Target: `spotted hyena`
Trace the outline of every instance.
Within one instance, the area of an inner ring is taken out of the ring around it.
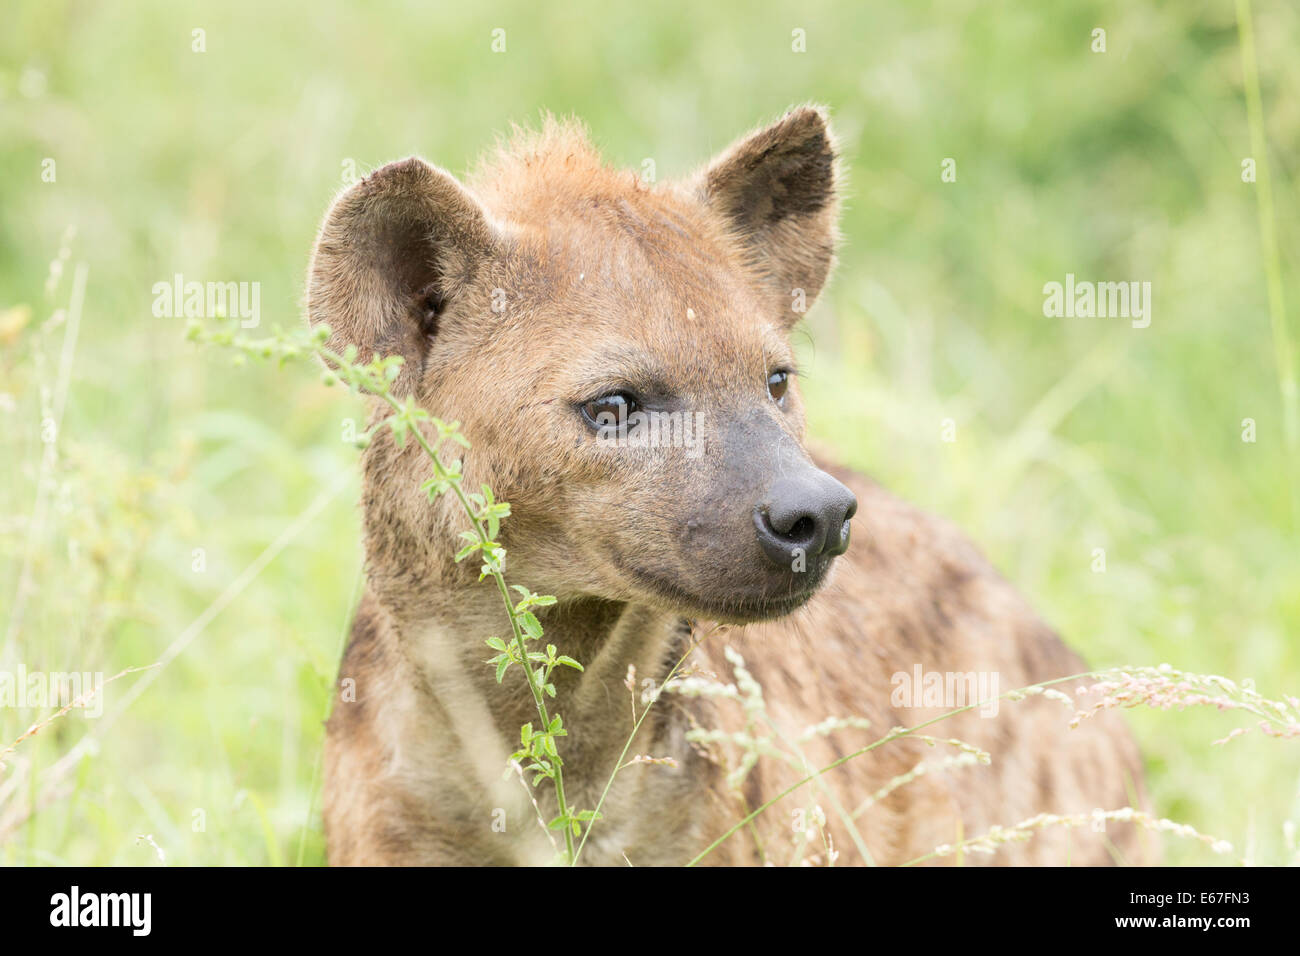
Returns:
[[[309,321],[329,324],[331,347],[405,358],[395,390],[444,420],[459,420],[473,447],[463,455],[467,487],[486,483],[513,508],[501,531],[510,580],[559,599],[541,615],[548,641],[586,667],[557,673],[551,709],[565,718],[564,779],[570,806],[595,808],[637,719],[657,696],[627,754],[672,759],[634,764],[618,774],[580,860],[597,865],[686,863],[742,818],[808,773],[861,749],[896,726],[913,726],[984,695],[1079,672],[1085,667],[955,528],[898,500],[869,479],[810,456],[789,332],[828,280],[836,246],[840,169],[825,111],[806,106],[739,140],[690,178],[654,186],[603,164],[578,123],[550,121],[499,146],[466,183],[416,157],[390,164],[343,192],[325,216],[309,270]],[[363,456],[367,584],[339,676],[347,685],[327,725],[325,822],[333,864],[500,864],[550,862],[555,852],[536,815],[554,816],[554,796],[502,770],[536,708],[517,671],[498,686],[483,640],[510,632],[499,592],[478,580],[478,561],[454,562],[465,518],[449,495],[431,502],[422,488],[430,466],[414,442],[400,447],[381,433]],[[1038,699],[973,708],[932,728],[993,754],[991,766],[952,765],[960,750],[899,739],[857,756],[775,804],[705,857],[734,865],[839,853],[839,862],[898,862],[1041,812],[1087,813],[1140,800],[1140,759],[1123,725],[1104,714],[1071,731],[1060,702]],[[1135,834],[1116,823],[1108,834],[1057,828],[990,858],[1010,862],[1102,862],[1136,857]],[[693,685],[736,685],[749,700],[658,690],[683,656]],[[793,756],[763,756],[750,768],[741,731]],[[925,760],[938,766],[882,796],[877,792]],[[804,734],[823,719],[853,717],[853,727]]]

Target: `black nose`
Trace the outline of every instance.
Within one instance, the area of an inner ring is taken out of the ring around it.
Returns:
[[[764,552],[773,563],[795,570],[804,570],[796,563],[802,558],[809,561],[807,569],[811,570],[811,559],[819,557],[829,558],[843,553],[848,549],[850,530],[849,521],[857,510],[856,498],[848,488],[825,472],[811,467],[797,476],[786,476],[777,480],[755,512],[755,523],[759,542]]]

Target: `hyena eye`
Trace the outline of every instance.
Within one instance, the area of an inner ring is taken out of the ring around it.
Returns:
[[[786,393],[788,387],[789,371],[777,371],[772,373],[768,376],[767,383],[768,390],[772,399],[778,403],[782,401]]]
[[[589,425],[597,428],[622,427],[633,413],[641,408],[634,397],[626,393],[613,393],[584,403],[581,407],[582,413]]]

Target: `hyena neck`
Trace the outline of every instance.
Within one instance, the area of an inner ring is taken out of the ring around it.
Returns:
[[[399,620],[390,610],[384,615],[385,652],[400,660],[405,684],[383,688],[383,723],[393,740],[392,765],[440,820],[466,821],[499,810],[508,821],[528,821],[524,827],[510,825],[509,850],[504,852],[497,831],[482,827],[476,860],[507,852],[515,863],[548,863],[556,852],[532,821],[554,817],[558,806],[551,785],[530,786],[531,775],[510,774],[511,755],[519,749],[522,724],[543,725],[521,668],[512,666],[498,685],[485,638],[510,636],[508,619],[496,590],[485,584],[469,591],[445,612]],[[567,735],[558,741],[567,803],[571,809],[602,809],[609,819],[584,855],[584,862],[617,864],[625,846],[656,846],[664,839],[659,824],[634,808],[680,800],[691,809],[709,806],[701,792],[683,799],[685,783],[675,774],[648,773],[640,766],[619,774],[603,802],[613,772],[637,754],[674,758],[678,766],[689,766],[693,755],[685,739],[685,711],[675,699],[647,710],[647,704],[691,645],[691,629],[679,615],[640,606],[609,602],[569,601],[542,610],[544,637],[529,648],[554,644],[558,652],[579,660],[585,669],[557,668],[551,675],[557,695],[544,697],[549,717],[561,716]],[[688,786],[704,788],[705,776],[701,775]]]
[[[528,641],[528,650],[545,652],[547,644],[582,664],[582,672],[561,665],[550,673],[556,696],[544,698],[550,716],[561,715],[573,738],[583,733],[583,750],[595,756],[617,739],[619,750],[631,731],[632,700],[640,714],[643,695],[656,692],[689,647],[690,625],[678,614],[634,604],[580,598],[537,611],[545,632],[541,641]],[[407,655],[416,666],[418,680],[446,708],[464,707],[474,697],[474,709],[490,714],[501,735],[514,747],[522,724],[538,722],[537,708],[520,667],[512,665],[498,685],[495,667],[486,662],[497,653],[485,644],[489,637],[499,637],[512,645],[512,632],[498,592],[488,581],[458,592],[446,611],[396,625]]]

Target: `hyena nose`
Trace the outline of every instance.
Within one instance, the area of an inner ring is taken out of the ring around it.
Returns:
[[[832,557],[843,554],[849,546],[850,521],[857,509],[857,500],[848,488],[825,472],[810,467],[798,476],[782,477],[771,487],[765,503],[759,505],[754,515],[758,540],[764,552],[773,563],[795,569],[800,558]]]

